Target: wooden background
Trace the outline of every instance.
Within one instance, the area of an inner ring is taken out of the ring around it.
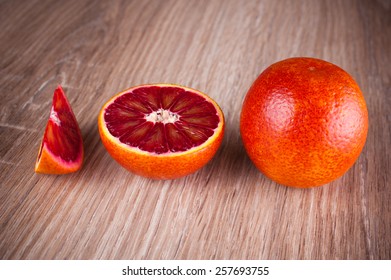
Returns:
[[[148,1],[84,1],[11,0],[0,2],[0,90],[1,96],[0,119],[0,258],[5,259],[391,259],[391,186],[390,182],[391,62],[391,1],[343,1],[238,1],[234,0]],[[358,161],[343,177],[321,188],[305,189],[286,188],[269,180],[254,167],[244,151],[239,132],[239,117],[243,98],[254,80],[269,64],[293,56],[309,56],[321,58],[339,65],[354,76],[364,93],[369,109],[370,125],[367,143]],[[208,94],[220,104],[225,114],[227,127],[223,145],[214,159],[199,172],[181,179],[170,181],[153,181],[129,173],[112,160],[101,143],[97,129],[97,115],[102,105],[115,93],[134,85],[159,82],[177,83],[198,89]],[[84,167],[79,173],[63,176],[38,175],[34,173],[35,160],[50,110],[52,95],[57,84],[63,85],[80,125],[86,149]]]

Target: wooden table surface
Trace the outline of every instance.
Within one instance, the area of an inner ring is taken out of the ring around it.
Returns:
[[[391,259],[391,186],[390,182],[391,62],[391,2],[386,0],[294,1],[238,1],[234,0],[146,1],[86,1],[10,0],[0,2],[0,167],[0,258],[5,259]],[[323,187],[308,189],[287,188],[270,181],[255,168],[244,151],[239,132],[239,116],[244,97],[255,78],[271,63],[293,56],[307,56],[325,59],[342,67],[356,79],[364,94],[368,105],[370,125],[366,146],[356,164],[341,178]],[[101,143],[97,127],[97,115],[102,105],[117,92],[135,85],[160,82],[183,84],[205,92],[220,104],[226,119],[225,137],[219,152],[209,164],[195,174],[173,181],[153,181],[127,172],[110,157]],[[82,131],[85,148],[84,168],[77,173],[61,176],[39,175],[34,173],[35,160],[50,110],[52,94],[58,83],[64,87]]]

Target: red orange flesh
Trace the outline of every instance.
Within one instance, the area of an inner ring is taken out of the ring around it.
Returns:
[[[154,179],[173,179],[193,173],[205,165],[214,156],[222,141],[224,129],[224,119],[222,111],[214,101],[204,94],[196,90],[176,85],[166,84],[155,84],[153,85],[142,85],[128,89],[112,98],[103,106],[98,119],[99,132],[103,143],[110,155],[125,168],[137,174]]]
[[[82,165],[84,154],[83,142],[80,130],[77,121],[69,103],[61,86],[59,86],[54,92],[52,105],[49,118],[41,144],[38,155],[35,167],[35,172],[49,174],[64,174],[74,172],[80,169]]]
[[[240,122],[240,131],[245,148],[250,158],[259,170],[274,181],[287,186],[298,187],[310,187],[323,185],[332,181],[343,175],[354,163],[359,156],[365,143],[368,129],[368,116],[366,103],[358,85],[349,74],[337,66],[322,60],[311,58],[291,58],[276,63],[267,68],[256,80],[249,90],[243,104]]]

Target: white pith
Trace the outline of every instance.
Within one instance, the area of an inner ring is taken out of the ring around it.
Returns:
[[[162,109],[158,109],[158,110],[151,113],[145,116],[146,120],[151,122],[154,123],[164,123],[162,124],[174,123],[179,119],[179,115],[168,110]]]
[[[62,125],[61,124],[61,122],[56,111],[55,111],[53,107],[52,108],[50,114],[50,119],[58,126]]]

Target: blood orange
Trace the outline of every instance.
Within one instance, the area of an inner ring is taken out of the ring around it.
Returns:
[[[349,74],[337,66],[322,60],[311,58],[291,58],[273,64],[262,73],[253,84],[249,90],[243,104],[240,122],[240,130],[245,148],[250,158],[263,173],[280,184],[296,187],[306,187],[319,186],[332,181],[341,176],[352,166],[359,156],[365,143],[368,129],[368,114],[365,100],[357,84]]]
[[[181,86],[169,84],[154,84],[152,85],[142,85],[125,90],[112,98],[103,106],[98,119],[99,132],[103,143],[110,155],[125,168],[137,174],[154,179],[172,179],[184,176],[194,172],[202,167],[214,156],[222,141],[224,132],[224,116],[218,105],[208,96],[196,90]]]
[[[79,170],[82,165],[84,154],[83,143],[81,133],[77,121],[69,103],[61,86],[59,86],[54,92],[52,105],[50,115],[40,147],[35,166],[35,172],[39,173],[54,174],[64,174],[73,172]]]

